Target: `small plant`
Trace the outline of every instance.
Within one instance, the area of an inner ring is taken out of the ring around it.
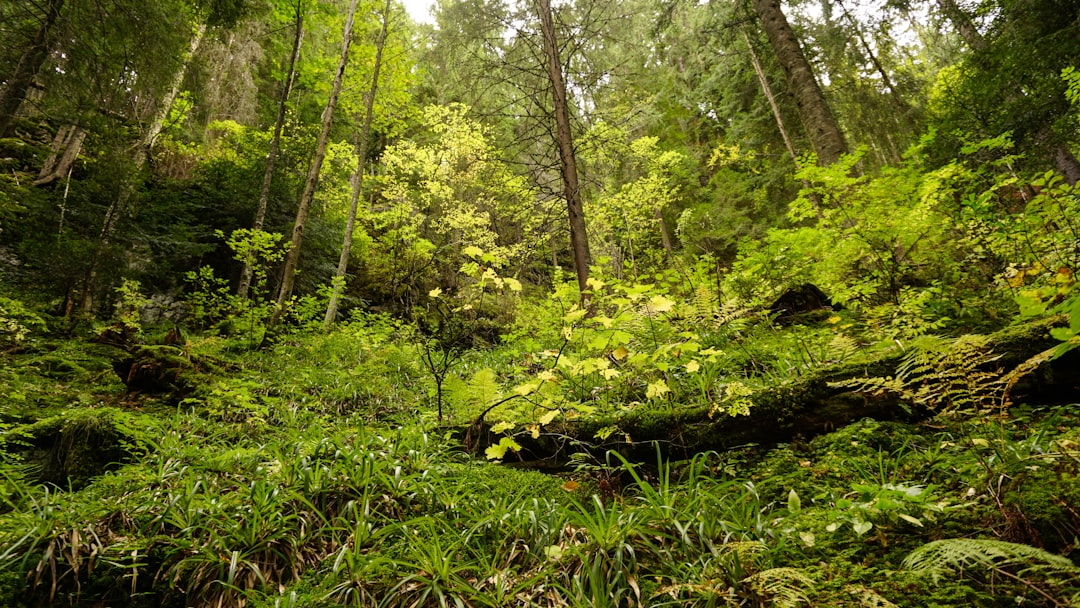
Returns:
[[[944,539],[930,542],[911,552],[904,560],[905,568],[931,576],[935,582],[947,576],[978,576],[983,573],[989,573],[1023,586],[1039,596],[1045,605],[1064,608],[1076,605],[1074,601],[1080,594],[1080,568],[1068,559],[1031,546],[992,539]],[[1023,602],[1023,597],[1017,597],[1017,603]]]

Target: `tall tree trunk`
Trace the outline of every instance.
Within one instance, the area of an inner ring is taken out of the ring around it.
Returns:
[[[784,122],[779,106],[757,55],[754,49],[748,34],[743,32],[744,40],[747,46],[752,66],[770,106],[775,121],[781,134],[785,146],[796,167],[800,166],[797,153]]]
[[[295,80],[296,68],[304,34],[302,0],[296,0],[296,16],[294,40],[289,62],[288,72],[282,87],[274,129],[269,149],[254,220],[252,226],[254,230],[261,230],[264,224],[268,203],[269,194],[277,158],[279,154],[281,137],[287,109],[287,103]],[[247,298],[254,272],[253,261],[250,257],[245,260],[236,294],[242,299]]]
[[[349,262],[359,199],[362,191],[364,168],[369,145],[371,127],[374,111],[374,104],[377,93],[384,47],[386,42],[392,5],[390,0],[386,0],[383,10],[381,31],[377,43],[371,83],[366,99],[365,116],[356,146],[357,166],[351,181],[352,193],[341,253],[335,275],[332,281],[332,290],[324,321],[324,330],[329,330],[337,315],[339,302]]]
[[[753,7],[764,28],[770,43],[782,67],[796,101],[800,117],[821,163],[827,165],[833,163],[847,150],[842,133],[824,97],[823,93],[796,37],[780,7],[779,0],[753,0]]]
[[[570,124],[566,88],[559,55],[550,0],[538,0],[538,10],[543,39],[543,46],[547,61],[547,71],[552,87],[556,134],[561,166],[561,173],[568,210],[571,247],[579,289],[582,299],[587,299],[589,266],[590,260],[585,222]]]
[[[131,198],[135,193],[136,181],[147,161],[153,144],[163,128],[169,113],[181,89],[187,70],[201,43],[207,27],[205,23],[200,23],[197,28],[191,41],[188,52],[174,76],[170,88],[162,99],[145,133],[136,146],[133,161],[133,168],[120,186],[118,194],[106,211],[98,243],[91,258],[84,280],[79,309],[86,314],[92,313],[97,279],[97,273],[101,255],[108,246],[117,224],[125,212]]]
[[[270,321],[271,326],[277,324],[292,294],[303,235],[324,159],[334,112],[340,95],[350,47],[357,0],[351,0],[343,32],[340,57],[327,104],[322,115],[321,127],[316,146],[315,154],[308,172],[300,199],[292,233],[290,248],[287,254],[276,307]]]
[[[19,109],[34,79],[47,58],[55,36],[55,29],[63,7],[64,0],[49,0],[45,8],[45,18],[29,46],[22,55],[13,72],[9,75],[5,84],[0,90],[0,137],[6,136],[12,121]]]
[[[959,35],[973,51],[982,52],[988,48],[988,44],[976,27],[970,16],[956,4],[955,0],[938,0],[937,4],[942,13],[953,25]]]

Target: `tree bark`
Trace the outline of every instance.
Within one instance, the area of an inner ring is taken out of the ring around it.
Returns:
[[[271,327],[277,324],[292,294],[298,263],[303,234],[325,156],[334,112],[340,95],[350,47],[357,0],[351,0],[342,38],[341,52],[330,95],[323,113],[320,132],[317,140],[315,154],[308,172],[300,199],[292,233],[290,248],[287,254],[276,307],[270,321]]]
[[[1058,143],[1053,150],[1053,159],[1055,167],[1064,178],[1067,183],[1074,186],[1080,181],[1080,162],[1067,146]]]
[[[583,300],[587,299],[588,289],[588,278],[590,259],[583,207],[578,179],[576,160],[571,132],[566,88],[556,40],[550,0],[538,0],[538,10],[543,39],[543,46],[547,61],[547,73],[552,86],[555,123],[564,193],[568,209],[571,247],[580,294]]]
[[[287,109],[287,104],[295,79],[297,63],[304,33],[303,22],[302,0],[296,0],[296,19],[294,40],[289,62],[288,72],[284,81],[268,155],[255,216],[252,228],[257,231],[263,228],[268,204],[269,192],[280,147],[280,141]],[[242,299],[247,298],[254,272],[253,260],[249,258],[245,260],[236,294]]]
[[[29,46],[21,57],[13,72],[8,77],[6,83],[0,91],[0,137],[6,136],[12,122],[37,74],[48,56],[55,35],[54,30],[60,18],[64,0],[49,0],[46,6],[45,18]]]
[[[45,161],[37,179],[32,184],[36,186],[42,186],[50,184],[69,175],[72,167],[77,158],[86,135],[85,129],[75,125],[65,125],[58,130],[52,144],[50,154]]]
[[[817,81],[814,73],[796,37],[780,7],[779,0],[753,0],[753,6],[764,28],[770,43],[782,67],[796,101],[800,117],[821,163],[827,165],[836,162],[846,149],[843,135]]]
[[[324,330],[328,331],[337,315],[339,301],[348,267],[359,200],[362,189],[365,161],[368,151],[371,127],[374,111],[374,104],[377,93],[383,53],[388,33],[391,6],[391,0],[386,0],[383,11],[381,30],[377,43],[371,84],[366,97],[365,117],[356,147],[356,153],[358,157],[357,166],[351,182],[352,192],[341,253],[338,266],[332,284],[332,292],[324,320]]]

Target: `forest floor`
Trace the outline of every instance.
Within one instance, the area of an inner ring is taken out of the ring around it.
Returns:
[[[647,443],[607,453],[576,437],[577,450],[545,473],[507,453],[503,465],[468,454],[455,427],[466,426],[478,413],[449,410],[441,423],[427,404],[430,381],[391,332],[295,333],[262,351],[233,350],[224,338],[188,336],[168,347],[164,335],[124,349],[102,343],[101,335],[63,335],[41,327],[0,355],[0,474],[0,606],[25,606],[1080,606],[1080,397],[1058,394],[1054,404],[1015,403],[1006,409],[956,401],[925,416],[866,419],[773,443],[752,443],[674,456]]]

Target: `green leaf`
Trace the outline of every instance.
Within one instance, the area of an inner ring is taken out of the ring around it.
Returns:
[[[511,422],[504,421],[496,424],[491,427],[491,432],[498,434],[510,430],[514,428],[515,424]]]
[[[858,520],[852,521],[853,528],[857,535],[861,536],[872,529],[873,524],[869,522]]]
[[[652,399],[656,399],[662,397],[671,391],[664,380],[658,380],[655,382],[649,383],[647,387],[646,394],[647,398]]]
[[[798,513],[801,508],[801,502],[800,498],[794,489],[791,489],[788,496],[788,510],[792,513]]]
[[[923,523],[919,519],[909,515],[903,513],[899,513],[898,517],[903,520],[913,524],[919,527],[923,527]]]
[[[505,455],[508,450],[515,452],[519,451],[522,447],[510,437],[503,437],[497,445],[490,446],[485,450],[485,454],[488,459],[495,460],[501,460]]]
[[[476,259],[481,258],[484,254],[483,250],[473,244],[462,249],[462,253],[467,256]]]

